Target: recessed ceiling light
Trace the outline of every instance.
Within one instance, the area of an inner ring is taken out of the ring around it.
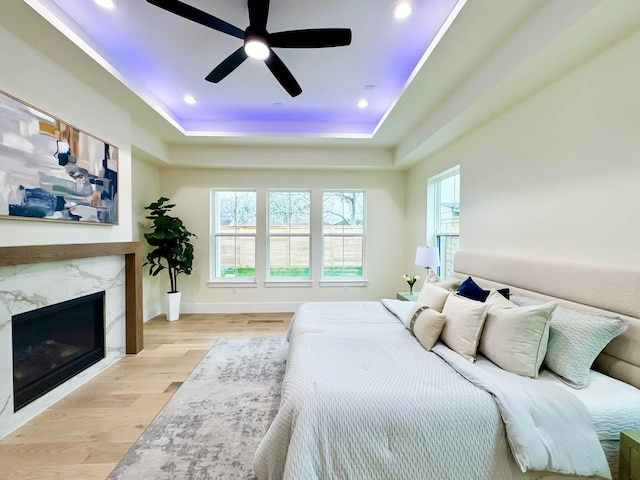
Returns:
[[[367,100],[363,98],[364,99],[360,99],[357,104],[358,108],[363,109],[368,107],[368,102]]]
[[[409,2],[405,1],[401,1],[393,8],[393,13],[396,19],[404,19],[410,16],[413,10],[413,5]]]
[[[110,10],[115,8],[115,4],[114,0],[94,0],[95,3],[99,6],[103,8],[108,9]]]
[[[196,104],[196,99],[192,95],[188,94],[183,97],[184,102],[190,105],[192,105]]]

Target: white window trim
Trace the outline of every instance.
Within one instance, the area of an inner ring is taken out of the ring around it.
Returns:
[[[240,286],[251,283],[256,283],[258,270],[257,265],[258,261],[257,256],[258,224],[258,218],[259,194],[257,189],[245,188],[211,188],[210,193],[210,208],[211,206],[210,223],[209,252],[209,277],[208,286],[216,286],[219,284],[229,284],[236,283]],[[256,234],[218,234],[216,230],[217,209],[216,192],[254,192],[256,195]],[[240,280],[239,277],[217,277],[216,273],[218,269],[218,260],[216,252],[216,239],[219,237],[253,237],[256,248],[255,254],[256,258],[255,274],[254,277],[242,277],[247,280]]]
[[[265,261],[266,271],[266,279],[263,284],[266,286],[285,286],[289,283],[293,286],[300,286],[301,283],[308,283],[311,287],[313,275],[312,261],[313,247],[312,235],[313,217],[313,191],[309,189],[294,189],[296,188],[286,189],[278,188],[276,189],[270,189],[266,190],[266,231],[266,257]],[[269,199],[270,193],[283,192],[289,193],[294,192],[309,194],[310,209],[309,214],[309,234],[271,234],[270,231],[271,226],[270,221]],[[309,238],[309,261],[308,266],[310,275],[302,277],[283,277],[271,276],[270,253],[271,237],[305,238]]]
[[[208,281],[206,285],[210,288],[257,288],[258,282],[252,277],[247,277],[247,280],[241,280],[235,277],[227,277]]]
[[[440,210],[439,206],[440,190],[440,186],[441,182],[453,176],[461,174],[461,170],[460,165],[456,165],[428,179],[427,196],[427,218],[426,245],[437,246],[437,238],[438,234],[448,233],[452,234],[451,232],[439,232],[440,218]],[[460,237],[460,231],[456,234]]]
[[[319,257],[320,271],[322,275],[320,282],[320,286],[354,286],[354,284],[360,284],[359,286],[368,286],[367,273],[367,264],[366,257],[368,220],[367,215],[368,193],[366,189],[322,189],[320,192],[320,201],[319,210],[320,220],[319,224],[320,234]],[[356,192],[364,194],[363,203],[363,227],[362,234],[324,234],[324,227],[323,219],[324,209],[324,194],[332,192]],[[358,277],[328,277],[324,276],[324,241],[325,237],[343,237],[362,238],[362,275]]]

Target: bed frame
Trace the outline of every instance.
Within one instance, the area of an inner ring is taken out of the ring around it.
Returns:
[[[460,278],[471,276],[483,287],[509,287],[512,293],[548,300],[556,300],[560,304],[572,309],[614,314],[629,320],[629,328],[620,336],[610,342],[594,363],[594,369],[632,385],[640,389],[640,269],[628,267],[565,261],[560,259],[534,258],[464,250],[456,252],[454,263],[454,275]]]

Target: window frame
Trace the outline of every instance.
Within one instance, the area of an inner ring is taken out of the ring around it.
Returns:
[[[321,233],[320,238],[320,286],[364,286],[368,285],[367,274],[366,250],[367,244],[367,189],[344,189],[332,188],[330,189],[322,189],[320,193],[320,198],[321,202],[320,209],[320,213],[321,217],[320,222]],[[324,213],[325,209],[324,202],[324,197],[326,193],[359,193],[363,195],[362,230],[362,234],[325,234]],[[336,238],[362,238],[362,274],[359,276],[325,276],[324,252],[325,246],[325,237]]]
[[[234,286],[253,287],[257,287],[258,267],[257,244],[259,236],[258,203],[258,190],[253,188],[212,188],[210,191],[210,202],[211,208],[210,223],[210,238],[209,245],[210,253],[209,280],[208,285],[213,286],[220,285],[227,286],[234,283]],[[254,234],[226,234],[218,232],[219,220],[218,204],[217,193],[240,193],[246,193],[251,192],[255,194],[256,220]],[[217,250],[217,238],[232,238],[254,238],[254,257],[255,261],[254,270],[254,276],[250,277],[226,277],[218,276],[219,266],[220,261]]]
[[[438,247],[440,258],[440,266],[436,268],[439,276],[446,269],[453,271],[453,265],[449,265],[445,257],[445,253],[441,247],[443,237],[455,237],[460,238],[460,232],[445,232],[441,230],[441,183],[455,176],[459,176],[461,182],[461,172],[460,165],[456,165],[428,179],[428,189],[427,229],[427,245],[433,245]],[[459,186],[458,199],[458,210],[461,204],[460,193],[461,188]],[[458,215],[458,219],[460,216],[460,209]],[[444,274],[445,278],[448,275]]]
[[[265,265],[266,271],[265,286],[300,285],[311,285],[313,276],[313,217],[312,213],[313,209],[313,193],[311,189],[293,188],[275,188],[266,190],[266,221],[265,236],[266,248]],[[271,231],[270,195],[273,193],[304,193],[308,195],[309,199],[309,218],[308,233],[293,234],[291,233],[286,234],[282,233],[272,234]],[[309,272],[307,276],[271,276],[271,239],[274,237],[303,238],[308,238],[308,268]]]

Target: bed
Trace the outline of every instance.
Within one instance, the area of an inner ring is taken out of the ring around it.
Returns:
[[[640,299],[640,270],[618,268],[462,251],[455,258],[456,276],[463,280],[470,276],[485,289],[508,287],[512,295],[521,299],[522,307],[552,301],[572,311],[611,315],[624,321],[626,329],[606,346],[588,373],[588,385],[577,390],[543,368],[538,378],[531,379],[505,371],[479,353],[472,364],[440,341],[428,352],[407,327],[407,315],[415,308],[410,301],[307,303],[297,310],[289,332],[290,347],[279,412],[255,453],[254,468],[258,479],[505,479],[572,478],[571,472],[599,478],[617,478],[617,459],[619,431],[640,429]],[[535,414],[525,419],[528,411]]]

